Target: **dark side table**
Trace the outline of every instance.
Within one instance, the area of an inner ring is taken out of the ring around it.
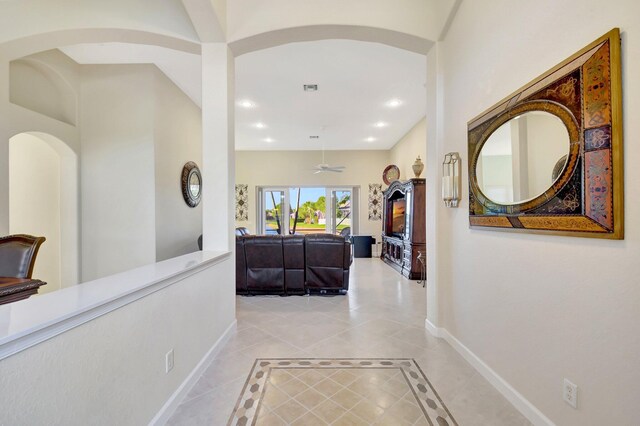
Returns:
[[[372,258],[372,249],[371,245],[375,243],[375,239],[371,236],[359,236],[355,235],[351,236],[352,242],[354,249],[354,258]]]

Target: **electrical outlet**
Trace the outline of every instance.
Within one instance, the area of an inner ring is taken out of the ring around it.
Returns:
[[[576,385],[565,378],[563,388],[563,398],[565,402],[566,402],[574,408],[577,408],[577,398],[578,396],[577,392],[578,390]]]
[[[172,348],[170,351],[166,353],[165,359],[166,363],[166,373],[168,373],[173,369],[174,365],[174,351]]]

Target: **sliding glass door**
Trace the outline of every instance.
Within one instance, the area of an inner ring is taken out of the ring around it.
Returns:
[[[259,220],[257,233],[271,235],[326,233],[349,235],[353,233],[357,226],[357,187],[257,187]]]
[[[328,188],[327,191],[329,195],[331,202],[329,218],[330,224],[330,232],[334,234],[339,234],[344,236],[348,236],[352,234],[352,223],[353,219],[352,210],[352,189],[334,189]]]
[[[286,198],[286,192],[281,189],[264,189],[261,205],[263,206],[261,214],[262,222],[262,233],[268,235],[284,235],[288,234],[288,221],[284,221],[286,217],[288,217],[285,206],[287,206]]]
[[[291,212],[291,220],[290,233],[295,234],[326,233],[326,190],[322,187],[293,187],[289,189]]]

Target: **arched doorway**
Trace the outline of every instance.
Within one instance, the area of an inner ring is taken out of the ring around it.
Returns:
[[[36,132],[25,132],[12,137],[9,142],[9,194],[10,198],[9,229],[11,234],[23,233],[40,236],[45,236],[47,240],[40,249],[35,267],[33,276],[48,283],[39,292],[46,293],[77,284],[78,280],[78,197],[77,156],[64,142],[48,134]]]

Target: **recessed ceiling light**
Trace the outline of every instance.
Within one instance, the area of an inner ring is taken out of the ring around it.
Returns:
[[[380,121],[374,124],[374,126],[378,128],[386,127],[388,124],[386,122]]]
[[[396,108],[402,105],[402,101],[398,99],[391,99],[385,104],[389,107],[392,108]]]
[[[270,138],[272,137],[268,137],[264,139],[265,142],[270,143],[274,142],[274,139]]]
[[[243,100],[238,103],[239,105],[240,106],[247,109],[255,107],[255,104],[252,102],[248,100]]]
[[[318,89],[318,85],[316,84],[304,84],[303,87],[304,91],[317,91]]]
[[[367,142],[372,142],[376,141],[376,138],[372,137],[369,137],[364,140]]]
[[[259,122],[255,124],[255,127],[259,129],[262,129],[266,127],[265,123]]]

